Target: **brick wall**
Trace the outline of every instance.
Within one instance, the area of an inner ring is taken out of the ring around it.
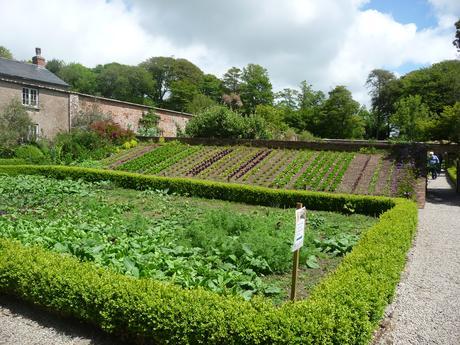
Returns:
[[[174,137],[177,135],[177,128],[184,129],[186,124],[192,115],[173,111],[125,102],[87,95],[79,94],[71,94],[71,96],[77,97],[77,101],[78,105],[72,106],[76,101],[71,102],[72,113],[71,116],[72,118],[81,111],[84,112],[89,111],[95,107],[104,114],[110,115],[113,120],[124,128],[129,128],[137,132],[140,120],[144,114],[153,109],[154,109],[156,114],[160,116],[159,127],[163,136]]]

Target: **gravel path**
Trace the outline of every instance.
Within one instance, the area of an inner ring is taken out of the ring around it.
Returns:
[[[114,345],[129,344],[125,342],[121,343],[116,339],[107,335],[101,331],[95,328],[82,323],[77,320],[73,319],[59,317],[44,311],[8,296],[0,295],[0,344],[4,345]]]
[[[437,180],[428,180],[428,191],[426,204],[424,209],[419,210],[419,221],[418,232],[414,246],[409,254],[408,261],[396,294],[394,302],[387,308],[386,317],[374,339],[374,344],[382,345],[387,344],[431,344],[456,345],[460,344],[460,196],[456,194],[449,185],[443,173]]]

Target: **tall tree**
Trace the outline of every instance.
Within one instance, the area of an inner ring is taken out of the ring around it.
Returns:
[[[97,92],[96,73],[92,70],[78,63],[70,63],[61,68],[58,73],[58,76],[70,85],[72,90],[75,91],[90,94],[96,94]]]
[[[97,73],[97,87],[100,94],[105,97],[141,104],[146,104],[148,96],[151,100],[154,90],[154,82],[150,74],[143,68],[135,66],[124,65],[117,63],[111,63],[104,65],[99,65],[94,69]]]
[[[298,94],[298,103],[301,110],[309,109],[313,107],[319,106],[323,103],[325,99],[325,94],[321,91],[314,91],[311,85],[305,81],[300,82],[300,91]]]
[[[155,88],[152,97],[153,101],[160,106],[168,107],[177,110],[185,110],[186,106],[198,92],[203,83],[204,74],[196,65],[185,59],[175,59],[171,57],[152,57],[139,65],[146,69],[151,75],[155,81]]]
[[[402,139],[412,141],[426,140],[427,134],[427,130],[430,126],[430,119],[429,108],[423,103],[420,95],[410,95],[399,100],[396,104],[396,112],[392,115],[390,119],[395,128],[399,131],[398,136]]]
[[[65,66],[65,62],[62,60],[56,59],[52,59],[46,62],[46,69],[47,69],[53,73],[55,74],[59,74],[59,73],[64,66]]]
[[[8,59],[13,59],[13,56],[10,50],[3,46],[0,46],[0,57]]]
[[[241,77],[242,81],[241,90],[241,98],[243,103],[244,113],[249,114],[254,113],[255,109],[257,105],[273,105],[274,95],[272,89],[272,85],[269,78],[267,70],[261,66],[256,64],[249,64],[243,69]]]
[[[365,85],[368,87],[371,98],[371,104],[372,108],[370,113],[369,123],[370,137],[377,139],[383,139],[388,138],[390,134],[389,119],[393,111],[393,104],[395,101],[395,94],[393,91],[392,82],[396,80],[396,76],[392,72],[382,69],[374,69],[369,74]]]
[[[220,102],[223,93],[222,87],[223,89],[222,81],[218,78],[212,74],[205,74],[203,77],[203,81],[200,90],[201,93],[216,102]]]
[[[456,48],[459,53],[460,51],[460,18],[455,24],[456,32],[454,41],[452,42],[453,44]]]
[[[290,88],[284,88],[284,89],[280,91],[275,94],[276,105],[282,108],[286,108],[292,111],[294,111],[298,109],[298,98],[299,94],[298,90]]]
[[[329,92],[329,98],[325,101],[320,113],[317,126],[317,134],[325,138],[361,138],[364,133],[364,124],[359,114],[360,107],[359,103],[353,100],[351,92],[344,86],[338,86]]]
[[[222,82],[223,88],[225,93],[228,94],[234,93],[235,94],[239,94],[242,82],[241,75],[242,77],[242,70],[236,67],[232,67],[223,75]]]
[[[436,122],[436,126],[435,127],[438,132],[437,137],[442,139],[446,139],[453,142],[460,143],[460,101],[451,106],[446,106],[443,111],[440,115]]]

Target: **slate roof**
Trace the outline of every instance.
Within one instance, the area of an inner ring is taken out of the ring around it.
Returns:
[[[34,64],[22,62],[14,60],[5,59],[0,57],[0,76],[23,80],[32,81],[37,83],[41,83],[50,84],[56,87],[64,88],[68,88],[70,86],[54,74],[43,67]]]

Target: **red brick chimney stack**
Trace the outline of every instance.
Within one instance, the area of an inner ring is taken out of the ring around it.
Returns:
[[[46,59],[41,56],[41,48],[37,48],[39,47],[35,48],[36,54],[32,59],[33,64],[35,64],[42,67],[45,67],[46,63]]]

